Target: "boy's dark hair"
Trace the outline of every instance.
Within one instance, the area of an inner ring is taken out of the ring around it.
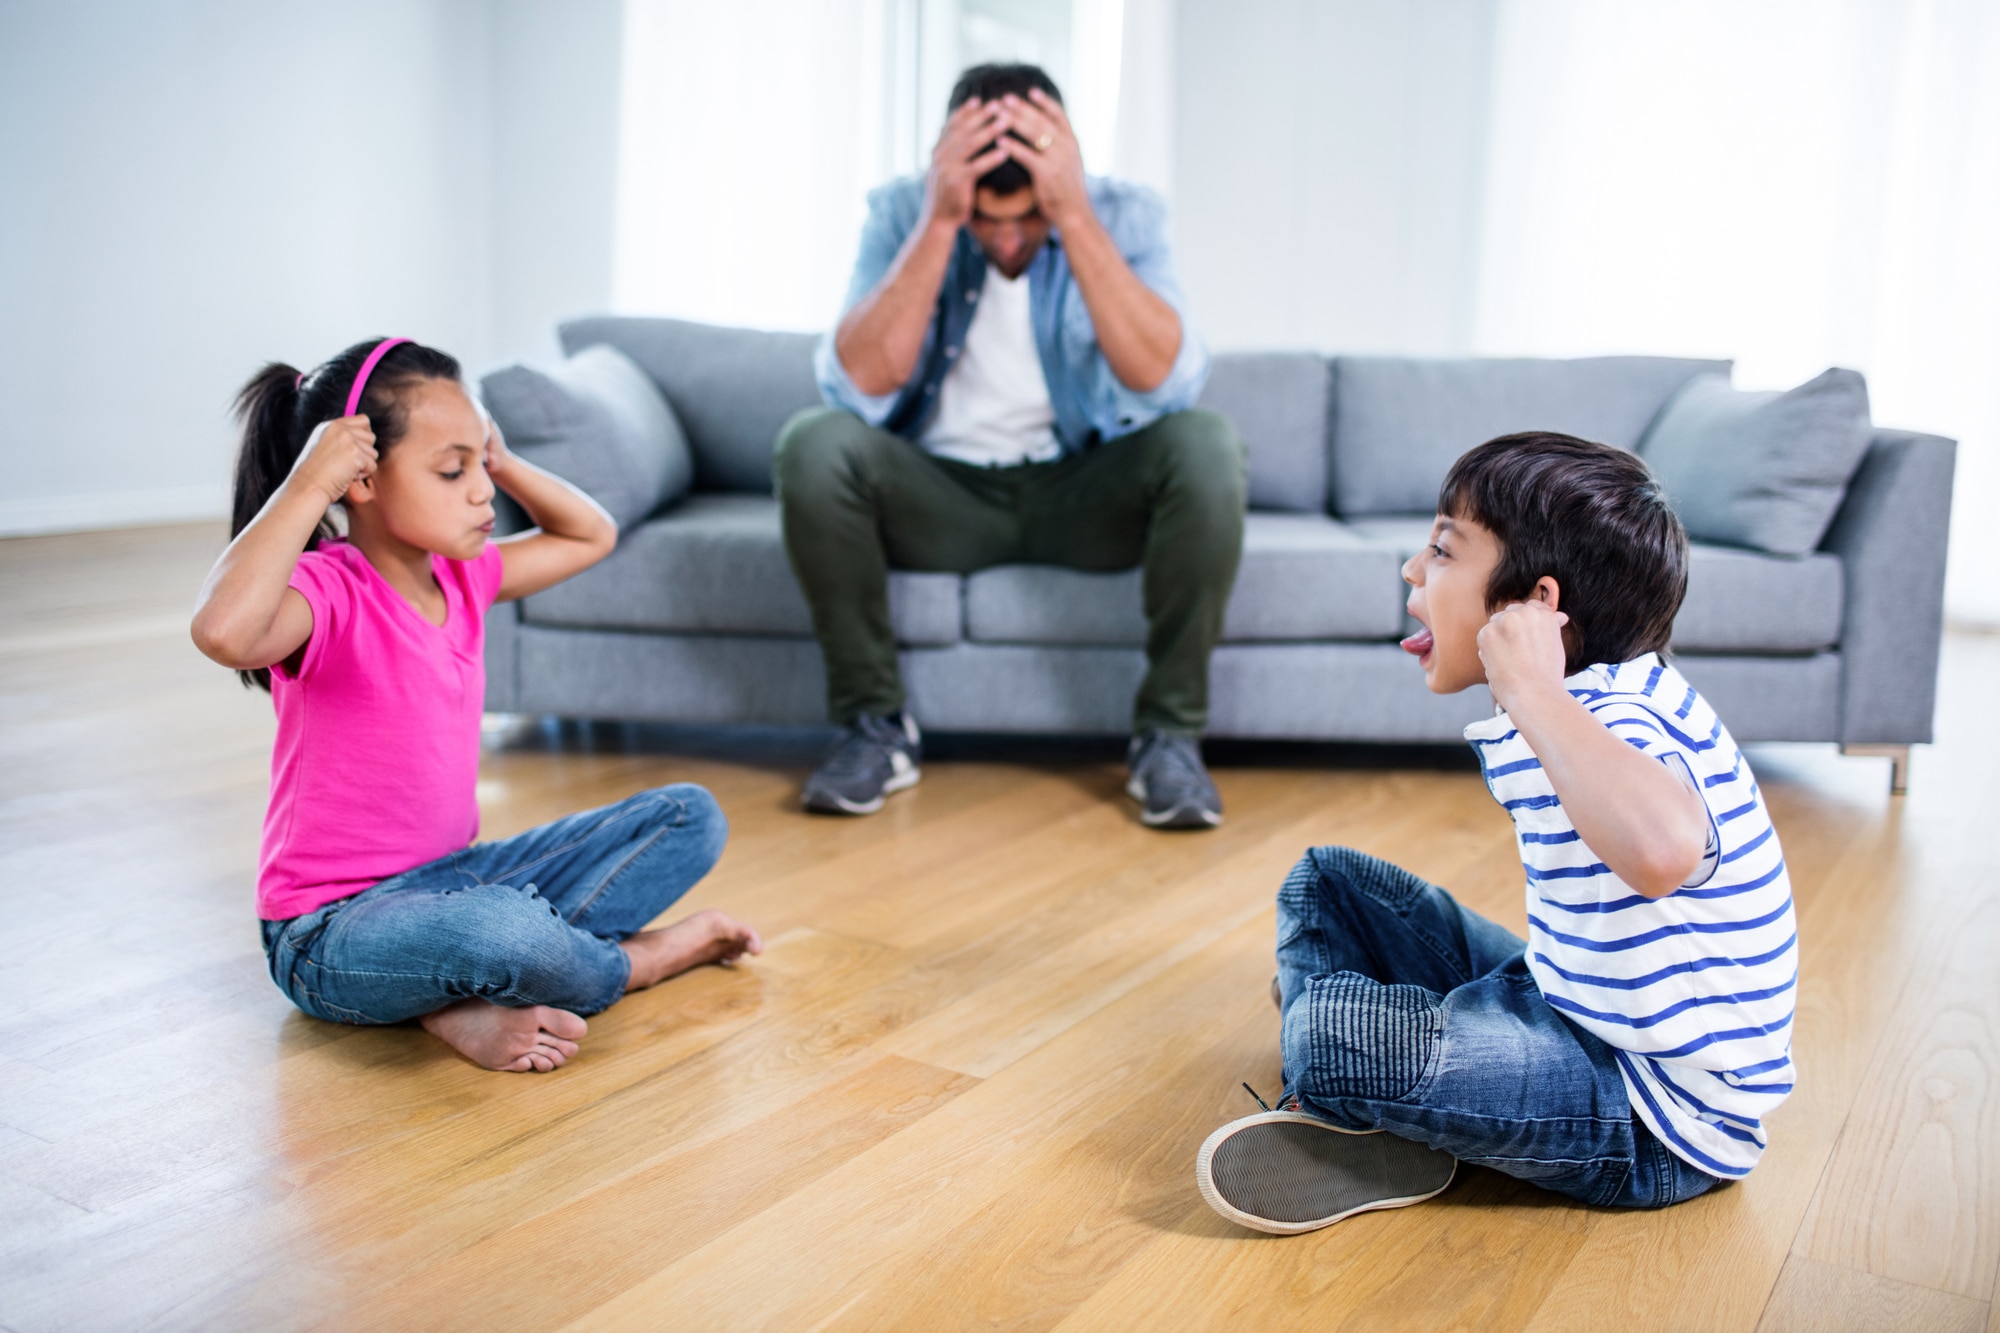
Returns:
[[[345,414],[347,398],[364,361],[383,339],[373,338],[354,344],[304,376],[292,366],[274,361],[255,374],[236,396],[234,409],[241,427],[241,441],[234,472],[231,539],[244,530],[285,481],[316,426]],[[368,417],[378,455],[387,453],[408,427],[402,392],[419,379],[461,379],[460,363],[445,353],[410,341],[391,347],[369,375],[358,410]],[[270,690],[268,667],[237,672],[245,685]],[[337,534],[324,517],[306,544],[309,551]]]
[[[951,93],[947,108],[947,116],[968,101],[976,98],[984,104],[1010,94],[1026,99],[1031,90],[1040,89],[1061,105],[1062,97],[1054,81],[1038,66],[1021,63],[989,63],[971,67],[964,71]],[[1004,197],[1012,195],[1032,184],[1032,177],[1019,162],[1009,159],[981,176],[975,185]],[[1017,140],[1028,142],[1020,134],[1009,131]]]
[[[1539,578],[1552,576],[1560,588],[1560,608],[1569,618],[1564,630],[1567,675],[1594,664],[1623,662],[1650,651],[1665,652],[1687,586],[1687,536],[1647,464],[1634,453],[1555,432],[1528,432],[1498,437],[1467,452],[1455,462],[1440,490],[1438,513],[1472,521],[1492,532],[1504,549],[1487,587],[1487,609],[1530,598]]]

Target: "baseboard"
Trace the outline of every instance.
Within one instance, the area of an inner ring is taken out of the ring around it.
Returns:
[[[223,518],[229,513],[227,489],[219,484],[191,484],[146,490],[35,498],[0,498],[0,537],[82,531]]]

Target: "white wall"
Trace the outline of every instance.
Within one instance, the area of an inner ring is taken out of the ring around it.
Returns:
[[[544,351],[553,319],[601,307],[608,301],[617,0],[543,7],[528,0],[356,0],[337,6],[272,5],[248,0],[99,0],[57,5],[0,0],[0,384],[1,534],[224,514],[232,440],[227,411],[232,392],[267,358],[310,366],[362,336],[403,333],[453,351],[475,372],[497,357]]]
[[[1176,21],[1178,150],[1174,173],[1178,263],[1199,323],[1214,347],[1303,347],[1342,352],[1464,353],[1473,330],[1494,0],[1180,0]]]
[[[492,276],[493,305],[492,358],[497,362],[556,357],[555,325],[563,319],[603,312],[611,302],[619,130],[621,0],[500,0],[493,8]]]

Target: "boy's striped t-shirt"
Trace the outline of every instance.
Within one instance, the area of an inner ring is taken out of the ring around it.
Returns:
[[[1703,798],[1711,823],[1704,862],[1686,886],[1661,899],[1646,899],[1613,874],[1580,839],[1534,754],[1504,712],[1466,728],[1492,794],[1512,816],[1527,880],[1528,964],[1548,1004],[1613,1047],[1637,1115],[1679,1157],[1717,1177],[1742,1177],[1755,1165],[1766,1143],[1762,1121],[1794,1086],[1790,1047],[1797,978],[1797,942],[1788,876],[1779,843],[1749,766],[1713,710],[1673,667],[1651,653],[1627,663],[1592,666],[1566,679],[1565,687],[1617,736],[1675,769]]]

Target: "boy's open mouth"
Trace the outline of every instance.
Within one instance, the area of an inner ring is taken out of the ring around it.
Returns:
[[[1401,640],[1400,645],[1403,650],[1422,660],[1430,654],[1434,646],[1434,640],[1431,630],[1427,627],[1421,627],[1417,632]]]

